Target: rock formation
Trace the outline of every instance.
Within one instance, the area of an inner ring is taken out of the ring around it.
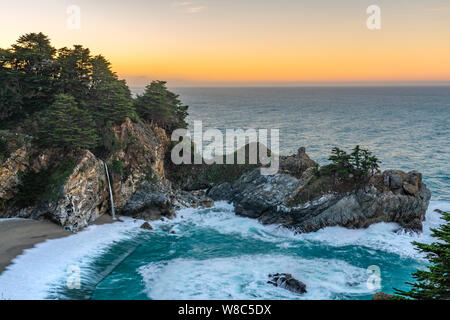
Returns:
[[[174,215],[173,198],[179,195],[178,208],[187,202],[181,195],[171,192],[171,184],[166,177],[164,159],[169,144],[169,140],[164,130],[141,122],[135,123],[128,119],[122,125],[113,127],[116,142],[120,149],[107,159],[101,159],[86,149],[66,154],[57,149],[36,150],[28,143],[12,153],[8,159],[0,164],[0,217],[18,217],[50,220],[71,231],[77,231],[110,210],[108,187],[103,160],[109,164],[116,210],[120,214],[148,220],[158,219],[162,216],[170,217]],[[32,203],[20,204],[20,193],[27,192],[27,186],[21,192],[20,188],[20,175],[26,172],[37,173],[47,170],[49,175],[61,163],[68,159],[73,159],[73,166],[69,170],[68,174],[57,188],[51,189],[51,195],[41,195]]]
[[[270,274],[268,275],[269,279],[268,283],[273,285],[287,290],[298,294],[303,294],[307,292],[306,287],[306,285],[302,282],[294,278],[291,274],[283,273],[278,273],[274,274]]]
[[[235,204],[236,214],[256,219],[265,224],[280,224],[286,227],[294,229],[298,232],[312,232],[328,226],[341,226],[349,228],[365,228],[374,223],[381,222],[396,222],[402,227],[409,230],[420,231],[431,196],[430,192],[422,181],[422,175],[416,171],[406,172],[395,170],[390,170],[376,174],[366,181],[341,181],[334,177],[314,177],[313,169],[316,164],[306,154],[301,147],[298,154],[290,157],[281,157],[280,162],[280,172],[271,176],[260,175],[260,170],[256,169],[243,175],[233,183],[224,183],[211,188],[207,195],[216,200],[228,200]]]

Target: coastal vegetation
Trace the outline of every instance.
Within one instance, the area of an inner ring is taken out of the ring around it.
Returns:
[[[291,200],[292,204],[304,203],[312,200],[321,194],[330,192],[345,193],[361,187],[368,183],[371,178],[379,171],[379,166],[381,162],[372,152],[367,149],[361,148],[358,144],[353,148],[351,154],[337,147],[333,148],[328,159],[330,163],[320,167],[317,163],[312,167],[312,177],[302,189],[300,193]]]
[[[164,81],[155,81],[148,85],[143,95],[133,98],[129,89],[124,80],[119,80],[118,76],[112,71],[110,62],[102,55],[92,55],[89,49],[79,45],[57,49],[52,46],[49,38],[41,33],[30,33],[22,36],[9,49],[0,49],[0,129],[12,129],[33,136],[36,144],[43,147],[57,147],[71,150],[88,149],[94,152],[109,155],[117,150],[115,143],[111,137],[112,125],[123,123],[127,117],[136,122],[141,121],[152,122],[170,132],[176,128],[186,128],[187,106],[182,105],[177,95],[169,91]],[[3,155],[5,147],[3,136],[0,146]]]
[[[19,172],[19,180],[18,191],[15,197],[16,203],[23,208],[34,205],[40,201],[45,201],[49,202],[58,200],[60,193],[60,187],[71,174],[76,163],[75,158],[67,157],[59,163],[54,163],[48,168],[44,168],[36,172],[32,170],[22,171]]]
[[[420,252],[425,254],[430,264],[427,270],[418,270],[413,275],[415,282],[408,284],[412,287],[409,291],[405,291],[396,289],[395,290],[399,297],[417,300],[450,300],[450,212],[442,212],[442,218],[447,222],[436,229],[431,229],[432,235],[438,241],[428,244],[414,242],[414,244]]]
[[[88,150],[101,159],[111,159],[111,173],[126,179],[126,169],[122,161],[117,158],[117,153],[125,147],[117,138],[113,128],[122,125],[128,117],[134,123],[150,124],[165,129],[168,134],[177,128],[186,128],[187,106],[182,105],[177,95],[167,89],[166,82],[156,81],[149,84],[142,96],[133,97],[125,81],[118,78],[117,74],[112,71],[110,62],[101,55],[93,55],[88,48],[79,45],[57,49],[53,47],[48,37],[42,33],[30,33],[21,36],[10,48],[0,50],[0,163],[8,159],[11,154],[26,143],[31,143],[33,155],[43,150],[60,150],[49,153],[54,154],[58,153],[67,160],[56,157],[50,158],[45,168],[29,169],[20,172],[16,202],[21,208],[33,205],[40,201],[51,201],[58,197],[60,188],[73,168],[74,160],[81,150]],[[156,180],[150,174],[149,179]]]
[[[315,167],[314,174],[316,177],[334,175],[344,179],[354,178],[355,179],[361,179],[372,176],[376,172],[378,171],[380,162],[378,158],[372,154],[369,150],[361,148],[359,145],[356,145],[350,154],[343,150],[337,147],[334,147],[331,154],[328,159],[331,163],[320,168],[317,166]]]

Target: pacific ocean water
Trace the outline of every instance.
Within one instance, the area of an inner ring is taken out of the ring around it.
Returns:
[[[400,232],[396,224],[379,223],[363,230],[350,230],[338,227],[326,228],[314,233],[297,234],[275,225],[262,227],[256,220],[235,216],[231,205],[220,201],[211,209],[183,209],[175,219],[152,223],[155,230],[150,232],[139,229],[141,222],[129,218],[120,224],[90,227],[74,236],[81,250],[75,251],[69,238],[48,241],[24,253],[0,278],[0,288],[22,283],[27,290],[2,292],[5,298],[26,297],[90,299],[369,299],[377,291],[392,293],[394,288],[407,289],[405,282],[412,280],[411,273],[426,266],[426,260],[414,248],[411,241],[432,242],[430,228],[439,226],[442,221],[434,209],[450,210],[450,87],[445,87],[305,87],[301,88],[179,88],[173,89],[189,107],[189,121],[202,120],[204,127],[224,129],[231,128],[280,129],[280,154],[293,154],[303,145],[312,159],[324,165],[331,150],[335,145],[348,150],[358,144],[373,151],[382,162],[381,169],[419,170],[432,193],[432,199],[421,234]],[[298,295],[267,284],[268,273],[290,273],[307,285],[308,294]],[[73,265],[80,267],[81,287],[73,289],[67,287],[67,267]],[[35,266],[32,273],[24,267],[31,263]]]

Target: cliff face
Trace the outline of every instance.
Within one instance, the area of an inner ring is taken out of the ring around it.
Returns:
[[[94,221],[100,216],[110,210],[110,203],[107,179],[103,160],[97,157],[88,150],[66,153],[62,150],[53,149],[41,150],[36,150],[29,144],[18,149],[5,161],[0,165],[0,217],[19,217],[51,220],[67,229],[75,231]],[[150,183],[155,186],[154,191],[170,188],[170,184],[165,176],[164,158],[169,142],[164,130],[142,123],[134,123],[128,119],[122,125],[114,127],[114,134],[118,151],[105,160],[109,166],[116,209],[120,213],[122,209],[142,185]],[[36,177],[32,183],[24,184],[24,176],[31,177]],[[36,193],[34,197],[27,196],[27,192]],[[127,210],[127,214],[134,215],[133,211]]]
[[[19,172],[25,170],[30,166],[30,162],[27,156],[29,147],[29,145],[20,148],[11,154],[9,158],[0,166],[0,200],[3,204],[7,201],[13,198],[16,191],[16,188],[19,183]],[[2,207],[0,204],[0,211]]]

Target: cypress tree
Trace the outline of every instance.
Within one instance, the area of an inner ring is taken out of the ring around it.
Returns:
[[[139,117],[147,121],[151,121],[155,123],[159,126],[165,129],[168,133],[170,135],[172,131],[178,128],[186,128],[187,126],[185,119],[188,114],[187,112],[188,106],[182,105],[178,95],[175,94],[168,90],[164,81],[154,81],[149,85],[147,86],[143,95],[137,97],[135,101],[135,107]]]
[[[75,98],[69,95],[63,94],[58,94],[55,98],[55,102],[46,110],[40,115],[38,137],[38,144],[47,147],[61,147],[69,149],[75,149],[80,148],[87,149],[97,147],[99,138],[96,132],[93,120],[89,113],[85,110],[78,108]]]
[[[420,252],[425,253],[428,260],[431,263],[427,270],[419,270],[413,274],[413,278],[417,281],[413,283],[408,282],[412,287],[410,291],[405,291],[394,289],[399,296],[411,299],[422,300],[446,300],[450,299],[450,212],[442,212],[442,218],[447,222],[436,229],[432,229],[432,236],[439,240],[431,244],[426,244],[414,242],[414,244]]]

